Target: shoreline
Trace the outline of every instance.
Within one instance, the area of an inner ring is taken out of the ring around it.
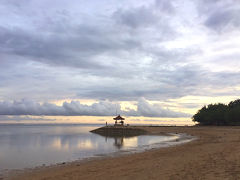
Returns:
[[[37,171],[64,166],[69,166],[73,164],[81,164],[92,161],[96,161],[105,159],[112,158],[120,157],[133,154],[140,153],[157,149],[162,148],[167,148],[173,146],[177,146],[197,139],[196,137],[187,135],[188,134],[183,133],[179,134],[171,133],[155,133],[147,132],[145,133],[137,136],[146,135],[151,136],[177,136],[177,138],[172,139],[163,141],[156,143],[130,148],[132,149],[123,149],[116,152],[112,152],[108,154],[97,154],[93,156],[80,159],[78,159],[71,161],[66,161],[45,165],[47,164],[38,165],[40,166],[22,168],[16,169],[5,169],[1,171],[0,172],[0,179],[2,178],[7,179],[10,177],[14,177],[18,175],[23,175],[21,174]],[[130,128],[137,128],[141,127],[142,128],[147,127],[149,126],[133,126]]]
[[[151,149],[143,152],[137,153],[125,154],[121,156],[103,157],[85,160],[84,162],[76,161],[62,164],[37,168],[30,170],[23,170],[23,172],[9,175],[8,179],[41,179],[45,178],[50,179],[75,179],[97,179],[109,179],[113,178],[118,179],[129,179],[138,177],[138,179],[146,179],[150,176],[154,179],[162,178],[167,179],[174,177],[177,179],[180,177],[188,179],[185,170],[190,170],[191,165],[193,165],[193,159],[199,159],[194,164],[197,168],[192,168],[191,171],[194,171],[191,176],[196,178],[209,175],[209,173],[199,176],[199,168],[202,169],[202,163],[204,163],[208,171],[207,165],[212,165],[211,158],[209,163],[204,162],[208,160],[203,155],[209,156],[209,152],[213,159],[218,157],[218,155],[212,152],[222,150],[224,151],[227,147],[233,146],[235,148],[240,146],[240,142],[237,141],[231,142],[235,139],[240,140],[240,127],[203,127],[199,126],[187,127],[180,127],[176,126],[170,127],[154,127],[148,126],[150,127],[142,127],[153,135],[165,133],[184,133],[198,138],[197,140],[187,143],[175,146]],[[218,168],[212,168],[211,178],[216,177],[216,174],[221,174]],[[232,177],[237,178],[240,176],[236,173],[231,175]],[[240,152],[236,150],[235,154],[240,156]],[[240,158],[232,160],[238,162],[240,162]],[[145,169],[149,169],[151,173],[146,171],[142,172]],[[208,145],[214,146],[210,150]],[[220,144],[224,146],[221,149],[219,146]],[[227,177],[226,176],[218,176],[218,179],[222,177]],[[222,171],[227,174],[228,174],[228,171]],[[190,153],[194,150],[195,154]],[[108,174],[109,170],[113,173]],[[215,159],[215,164],[218,164]],[[225,157],[221,155],[220,158]],[[189,164],[190,167],[186,168]],[[240,171],[240,165],[239,167],[239,173]]]

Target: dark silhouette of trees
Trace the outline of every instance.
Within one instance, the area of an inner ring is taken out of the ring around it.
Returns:
[[[207,106],[202,107],[192,118],[193,121],[199,123],[199,125],[240,125],[240,99],[236,100],[231,102],[227,105],[219,103],[220,104],[211,104]]]
[[[228,104],[228,110],[226,114],[226,117],[227,121],[228,121],[235,125],[240,125],[240,99],[233,101]]]

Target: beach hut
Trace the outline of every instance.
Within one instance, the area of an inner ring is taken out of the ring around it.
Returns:
[[[119,115],[117,117],[113,118],[115,121],[115,126],[119,125],[123,126],[124,125],[124,121],[122,121],[126,119],[124,118]]]

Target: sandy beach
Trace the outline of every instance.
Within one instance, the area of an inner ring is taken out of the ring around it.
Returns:
[[[141,127],[153,134],[170,133],[186,133],[198,137],[198,139],[185,144],[165,148],[155,149],[140,153],[126,155],[118,157],[111,157],[83,162],[74,162],[56,166],[46,167],[26,171],[15,174],[11,174],[7,179],[32,179],[36,180],[41,179],[64,179],[103,180],[113,180],[147,179],[173,179],[171,180],[183,179],[240,179],[240,127],[194,127]]]

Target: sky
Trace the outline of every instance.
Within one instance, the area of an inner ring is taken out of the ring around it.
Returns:
[[[127,117],[128,123],[153,124],[193,124],[191,118],[202,106],[216,102],[227,103],[240,97],[240,1],[236,0],[148,0],[144,1],[130,0],[90,0],[86,1],[78,0],[1,0],[0,7],[0,122],[63,123],[104,123],[111,120],[116,113]]]

